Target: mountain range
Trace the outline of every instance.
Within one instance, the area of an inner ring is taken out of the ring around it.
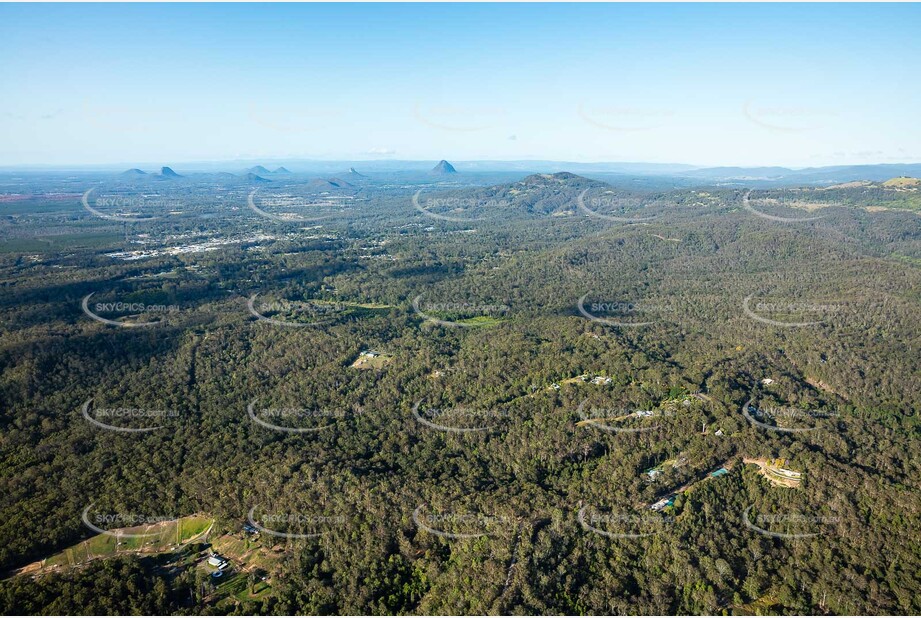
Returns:
[[[652,186],[676,185],[681,186],[709,185],[750,186],[755,187],[808,185],[827,186],[860,181],[881,182],[898,177],[921,177],[921,163],[831,166],[804,168],[791,168],[779,166],[745,167],[696,167],[678,164],[634,163],[585,163],[542,161],[469,161],[462,164],[466,177],[472,180],[492,174],[506,177],[519,173],[554,173],[564,170],[611,182],[637,182]],[[452,163],[442,159],[433,169],[420,161],[385,161],[372,160],[361,162],[362,167],[381,173],[388,173],[410,177],[450,177],[459,173]],[[357,162],[310,161],[299,165],[306,173],[323,178],[336,188],[367,180],[367,176],[356,169]],[[192,177],[218,179],[247,178],[246,174],[254,174],[263,180],[285,176],[297,177],[285,167],[279,166],[272,171],[262,165],[251,166],[241,175],[232,175],[215,165],[199,165],[198,169],[188,174]],[[133,181],[172,180],[189,177],[175,173],[170,167],[163,167],[159,174],[146,172],[139,168],[131,168],[119,174],[122,179]]]

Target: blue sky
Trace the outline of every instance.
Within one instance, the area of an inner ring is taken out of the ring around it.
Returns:
[[[368,159],[528,159],[677,162],[705,165],[817,165],[921,161],[921,79],[921,5],[724,5],[472,4],[336,5],[174,4],[152,5],[3,5],[0,15],[0,165],[49,164],[169,163],[260,158]]]

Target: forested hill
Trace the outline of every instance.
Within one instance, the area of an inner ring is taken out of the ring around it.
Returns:
[[[551,174],[534,174],[515,182],[479,189],[466,187],[448,190],[437,187],[433,190],[428,190],[418,200],[428,212],[453,217],[463,217],[468,220],[501,220],[522,217],[570,216],[579,213],[580,196],[588,205],[606,212],[612,209],[631,208],[640,208],[655,200],[650,193],[618,189],[606,183],[565,172]]]

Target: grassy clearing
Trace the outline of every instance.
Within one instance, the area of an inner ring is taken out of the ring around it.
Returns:
[[[235,535],[223,535],[213,541],[212,546],[216,552],[237,562],[245,564],[249,568],[258,568],[270,573],[277,566],[281,559],[281,554],[272,551],[264,546],[258,541],[239,537]]]
[[[213,522],[213,518],[203,515],[192,515],[181,519],[162,522],[148,526],[141,526],[111,530],[111,534],[99,534],[50,556],[44,562],[43,568],[72,566],[94,559],[113,557],[119,553],[138,552],[149,554],[172,552],[176,546],[187,542],[204,532]],[[149,536],[124,536],[126,535],[151,535]]]
[[[381,369],[393,359],[392,355],[380,353],[373,357],[362,352],[350,366],[351,368],[362,369]]]
[[[759,466],[759,473],[766,477],[772,485],[792,488],[796,488],[801,484],[803,475],[797,471],[784,468],[785,461],[781,460],[777,461],[749,458],[743,458],[743,463],[748,464],[753,464]]]
[[[202,515],[200,516],[194,515],[179,520],[179,524],[177,530],[177,544],[187,541],[201,534],[214,522],[212,518]]]
[[[115,554],[117,550],[117,542],[115,536],[105,534],[101,534],[93,537],[77,547],[78,548],[82,547],[91,557],[107,557]]]

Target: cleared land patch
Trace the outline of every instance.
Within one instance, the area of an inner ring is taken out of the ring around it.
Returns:
[[[195,541],[213,525],[213,517],[201,514],[196,514],[178,519],[127,528],[112,529],[108,533],[95,535],[47,558],[30,564],[16,571],[15,575],[38,575],[44,572],[81,565],[93,560],[108,558],[127,553],[154,554],[174,552],[179,546]]]
[[[743,458],[743,463],[757,465],[761,474],[767,478],[772,485],[788,487],[794,488],[799,486],[802,480],[803,473],[782,467],[787,463],[784,459],[767,460],[763,459],[747,458]]]

